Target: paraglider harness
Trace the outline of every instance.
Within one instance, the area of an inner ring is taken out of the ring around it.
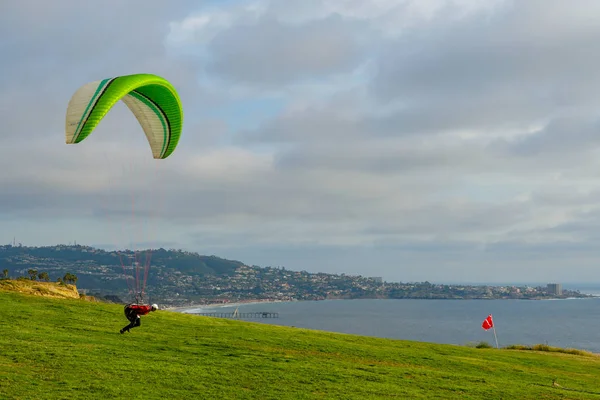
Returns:
[[[135,298],[134,302],[127,304],[124,308],[124,312],[125,316],[130,322],[129,324],[120,330],[120,334],[126,332],[133,328],[141,325],[141,320],[140,315],[148,314],[148,310],[140,314],[140,309],[143,308],[150,307],[144,303],[141,294],[137,294]]]

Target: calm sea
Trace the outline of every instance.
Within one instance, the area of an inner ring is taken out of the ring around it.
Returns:
[[[335,300],[256,304],[241,305],[239,312],[266,311],[279,313],[279,319],[259,319],[254,321],[264,323],[378,337],[463,345],[472,342],[486,341],[491,344],[495,344],[492,330],[484,331],[480,326],[488,314],[493,314],[499,345],[520,344],[528,345],[546,343],[552,346],[577,348],[600,353],[600,298],[587,299],[545,300]],[[187,309],[185,313],[210,312],[215,311],[232,312],[236,307],[221,307],[217,309]],[[586,290],[580,289],[582,293],[600,294],[600,286]]]

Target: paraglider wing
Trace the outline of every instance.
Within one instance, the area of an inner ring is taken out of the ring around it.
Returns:
[[[183,112],[180,100],[174,87],[166,79],[150,74],[135,74],[105,79],[88,83],[79,88],[73,95],[68,105],[66,116],[66,124],[65,131],[67,144],[79,143],[89,136],[102,119],[119,100],[123,101],[136,117],[144,131],[155,159],[166,159],[175,149],[180,137],[183,121]]]

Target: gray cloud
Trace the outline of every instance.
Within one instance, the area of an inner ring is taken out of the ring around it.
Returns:
[[[299,80],[320,80],[332,74],[351,71],[358,64],[367,45],[356,32],[364,33],[365,27],[358,24],[345,21],[338,17],[331,17],[314,21],[298,26],[285,25],[274,19],[265,16],[254,24],[235,26],[218,34],[209,45],[212,59],[208,67],[211,73],[239,83],[266,85],[280,85]]]
[[[530,134],[524,134],[511,139],[500,139],[490,144],[490,149],[520,157],[535,157],[545,154],[562,158],[567,155],[575,153],[579,157],[588,151],[600,146],[600,120],[597,119],[591,120],[584,118],[559,118],[550,121],[544,128]]]
[[[418,116],[426,126],[429,120],[438,121],[438,128],[459,126],[465,128],[491,128],[517,126],[533,121],[547,118],[557,112],[580,112],[598,107],[599,74],[597,69],[599,32],[592,21],[597,3],[585,2],[575,9],[560,1],[532,2],[507,2],[501,10],[488,18],[470,18],[446,22],[442,16],[423,26],[410,31],[397,40],[390,43],[379,59],[379,72],[372,84],[372,93],[383,102],[392,100],[401,101],[405,110],[400,112],[400,116],[407,114],[409,121]],[[559,28],[555,23],[558,15],[561,23]]]

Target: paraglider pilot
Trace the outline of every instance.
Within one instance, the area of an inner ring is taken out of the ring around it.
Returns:
[[[150,311],[154,311],[158,310],[158,306],[155,304],[150,305],[136,304],[129,304],[125,307],[124,312],[126,317],[131,323],[120,330],[121,334],[128,331],[133,328],[141,325],[141,315],[147,315]]]

